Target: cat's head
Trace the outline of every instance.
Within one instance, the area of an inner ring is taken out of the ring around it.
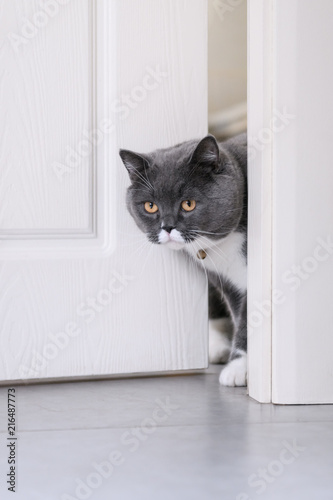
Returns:
[[[227,235],[237,227],[241,216],[242,198],[237,172],[228,153],[218,146],[215,138],[209,135],[200,141],[189,141],[170,148],[157,150],[148,154],[140,154],[125,150],[120,150],[120,156],[130,176],[131,184],[127,192],[127,207],[139,228],[143,231],[151,242],[166,245],[174,249],[180,249],[199,239],[217,240]]]

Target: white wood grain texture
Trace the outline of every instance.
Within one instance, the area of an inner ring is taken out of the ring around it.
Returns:
[[[112,88],[117,81],[117,98],[132,92],[133,88],[141,84],[148,67],[159,67],[169,75],[133,109],[125,120],[112,110],[113,100],[105,110],[105,116],[117,121],[117,136],[111,134],[97,152],[97,167],[104,157],[109,158],[110,183],[97,183],[97,202],[106,190],[117,193],[116,219],[117,229],[115,250],[83,259],[70,254],[59,259],[48,253],[42,258],[23,257],[15,261],[3,259],[0,272],[0,282],[7,284],[1,290],[0,312],[1,324],[1,350],[0,379],[4,382],[26,379],[34,380],[162,371],[203,368],[207,365],[207,291],[204,277],[196,268],[183,261],[180,255],[157,247],[150,247],[127,213],[124,198],[128,181],[127,174],[118,157],[115,140],[118,136],[119,145],[143,151],[204,135],[207,126],[206,37],[206,2],[202,0],[161,0],[123,1],[98,2],[98,28],[106,37],[104,46],[97,51],[104,62],[109,59],[109,71],[102,75],[102,82]],[[125,286],[116,280],[117,293],[108,294],[107,290],[116,273],[121,276],[133,277]],[[57,335],[58,347],[54,335],[67,329],[73,322],[79,330],[75,337]],[[116,44],[118,58],[107,57]],[[77,40],[74,36],[70,41],[75,53]],[[76,6],[86,10],[85,1]],[[60,18],[53,23],[61,23]]]
[[[331,98],[333,83],[333,63],[331,55],[333,40],[333,3],[328,0],[312,1],[280,0],[275,2],[274,102],[278,109],[284,107],[295,117],[281,134],[276,136],[274,152],[273,284],[284,293],[285,300],[283,304],[274,308],[273,319],[273,377],[272,396],[275,403],[292,404],[333,403],[333,374],[332,367],[333,337],[332,333],[333,311],[331,300],[333,292],[333,256],[322,246],[318,254],[318,237],[325,241],[332,235],[333,200],[333,178],[330,146],[333,132],[333,103]],[[298,266],[301,276],[297,279],[292,266]]]
[[[48,109],[53,105],[52,122],[57,115],[55,109],[59,107],[59,118],[68,113],[64,106],[68,106],[68,98],[80,111],[76,114],[72,108],[73,122],[77,120],[76,128],[78,132],[75,146],[67,145],[64,150],[72,149],[78,151],[83,142],[83,147],[92,142],[93,146],[68,173],[64,173],[61,179],[55,174],[52,162],[44,167],[53,177],[47,183],[48,189],[59,190],[67,196],[67,202],[54,199],[55,205],[48,208],[54,212],[61,212],[68,218],[66,211],[72,217],[71,212],[84,214],[87,223],[86,227],[77,227],[19,228],[0,229],[0,258],[17,260],[23,258],[43,259],[48,258],[62,258],[66,259],[70,256],[96,258],[98,252],[101,257],[115,247],[115,219],[116,187],[110,174],[110,165],[116,159],[114,154],[110,155],[110,148],[115,146],[113,117],[111,113],[112,104],[116,98],[116,84],[114,76],[116,72],[116,34],[114,16],[105,17],[103,3],[92,0],[80,4],[75,0],[75,9],[80,7],[86,14],[71,13],[84,22],[81,28],[84,45],[80,37],[76,38],[76,31],[72,32],[73,39],[67,43],[68,48],[72,47],[71,53],[68,59],[75,58],[76,53],[85,52],[85,69],[82,62],[77,66],[78,75],[70,76],[66,85],[70,89],[67,96],[65,87],[59,98],[58,106],[52,94]],[[21,23],[15,32],[5,29],[4,46],[8,53],[8,46],[15,53],[12,43],[13,37],[25,33],[24,28],[27,23],[36,22],[36,16],[46,13],[38,5],[29,18],[22,16]],[[65,0],[64,5],[58,5],[57,13],[47,19],[46,26],[35,31],[32,40],[21,37],[26,43],[27,47],[38,38],[42,29],[48,34],[48,24],[60,22],[63,11],[68,5]],[[4,17],[3,27],[10,24],[10,19],[25,3],[15,2],[16,10],[7,8]],[[58,34],[53,34],[47,45],[57,45],[57,38],[62,39],[63,26],[59,26]],[[25,212],[28,208],[23,198],[15,210]],[[81,99],[82,105],[72,98],[73,93],[80,94],[81,88],[84,95]],[[18,45],[18,52],[21,58],[27,49],[24,43]],[[58,148],[53,156],[61,156],[62,150]],[[64,156],[65,169],[69,163],[69,159]],[[39,189],[44,193],[44,186],[39,182]],[[59,55],[57,64],[63,66]],[[53,136],[45,142],[52,144]],[[7,167],[3,161],[2,165],[4,173]],[[58,131],[62,134],[62,123]],[[104,25],[109,18],[109,26]],[[82,169],[83,161],[87,167]],[[60,75],[60,84],[64,78]],[[30,206],[35,202],[29,200]],[[33,120],[37,128],[38,122]]]
[[[249,206],[248,239],[248,388],[250,396],[260,402],[271,402],[271,313],[269,309],[272,298],[271,257],[272,250],[271,227],[271,186],[272,164],[271,158],[274,136],[271,142],[262,142],[262,132],[271,128],[272,111],[272,92],[271,41],[272,37],[271,28],[271,0],[251,0],[248,4],[248,127],[249,149],[248,172]]]
[[[73,0],[63,5],[58,4],[58,10],[55,15],[48,14],[38,0],[14,0],[2,3],[1,30],[2,47],[1,52],[0,96],[2,115],[0,130],[1,158],[0,207],[0,230],[2,234],[42,234],[44,238],[49,233],[66,234],[76,232],[91,232],[92,204],[92,155],[85,155],[78,161],[73,174],[65,174],[63,183],[57,176],[54,167],[55,161],[69,167],[66,157],[70,148],[77,151],[80,143],[85,138],[84,131],[93,129],[92,112],[92,49],[91,38],[93,18],[89,13],[92,5],[89,0]]]

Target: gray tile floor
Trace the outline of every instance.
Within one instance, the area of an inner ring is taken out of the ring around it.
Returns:
[[[212,367],[202,374],[27,386],[17,387],[17,415],[18,431],[17,454],[17,490],[15,494],[7,492],[5,475],[8,469],[7,458],[6,410],[7,388],[1,388],[0,429],[0,449],[1,465],[0,498],[20,500],[71,500],[75,499],[110,500],[157,500],[218,499],[226,500],[281,499],[324,500],[333,499],[333,405],[307,406],[283,406],[261,405],[247,397],[245,388],[225,388],[218,385],[219,367]]]

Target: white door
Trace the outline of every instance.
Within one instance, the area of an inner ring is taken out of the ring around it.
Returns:
[[[331,146],[333,131],[333,60],[331,56],[333,41],[333,4],[331,0],[250,0],[249,5],[249,158],[249,307],[248,311],[249,339],[249,394],[257,400],[282,404],[321,403],[333,403],[333,310],[332,306],[333,286],[333,176]]]
[[[118,147],[124,147],[144,152],[205,134],[207,122],[206,39],[206,0],[51,0],[43,2],[32,0],[1,1],[0,146],[1,150],[0,217],[1,301],[0,305],[1,345],[0,378],[1,382],[77,377],[105,376],[114,374],[196,369],[207,366],[207,292],[204,278],[173,253],[149,246],[127,213],[124,200],[129,178],[118,156]]]

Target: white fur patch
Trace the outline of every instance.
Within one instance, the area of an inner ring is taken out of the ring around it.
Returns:
[[[170,240],[169,236],[169,233],[163,229],[162,228],[158,236],[159,243],[164,244],[162,243],[166,243]]]
[[[185,243],[185,241],[180,232],[176,229],[172,229],[170,235],[170,237],[173,242],[184,243]]]
[[[215,273],[219,273],[223,276],[228,279],[242,291],[246,291],[247,287],[247,270],[246,261],[242,251],[245,238],[244,235],[238,232],[233,232],[224,238],[216,241],[211,240],[203,236],[198,237],[192,245],[186,245],[186,250],[197,260],[196,254],[199,249],[203,249],[207,255],[205,259],[200,261],[204,267]]]
[[[229,358],[231,347],[231,343],[229,339],[228,333],[230,334],[232,331],[232,323],[230,319],[226,318],[220,318],[220,319],[209,320],[209,362],[213,364],[226,363]]]
[[[241,357],[231,360],[221,372],[219,379],[220,384],[226,386],[247,386],[247,355],[243,354]]]
[[[176,229],[172,229],[170,233],[170,234],[162,228],[158,236],[159,241],[161,244],[165,244],[170,248],[176,250],[182,249],[185,245],[185,241],[180,232]]]

